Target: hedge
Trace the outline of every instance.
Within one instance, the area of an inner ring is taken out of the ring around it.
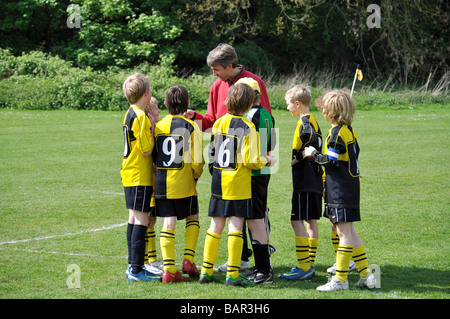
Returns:
[[[31,109],[47,110],[56,109],[111,110],[126,110],[129,105],[122,93],[122,85],[127,76],[138,71],[148,74],[151,84],[152,93],[158,100],[162,108],[166,89],[172,85],[179,84],[186,87],[190,96],[190,109],[206,109],[210,87],[216,78],[211,75],[202,75],[194,74],[187,77],[177,77],[175,73],[174,56],[163,56],[157,65],[141,64],[137,68],[126,70],[113,67],[105,71],[95,71],[89,67],[85,69],[73,67],[71,63],[54,56],[35,51],[15,57],[8,50],[0,49],[0,108]],[[409,88],[391,89],[386,90],[387,84],[373,82],[365,84],[358,82],[354,97],[358,109],[387,108],[407,108],[413,105],[428,104],[440,104],[444,106],[450,104],[450,97],[448,93],[449,71],[433,89],[429,90]],[[311,87],[313,101],[327,90],[336,87],[349,89],[353,79],[340,75],[341,79],[331,83],[330,75],[316,76],[312,73],[303,78],[297,78],[297,75],[281,77],[277,80],[265,79],[272,108],[277,110],[286,108],[284,97],[285,92],[298,81],[314,83],[314,87]]]

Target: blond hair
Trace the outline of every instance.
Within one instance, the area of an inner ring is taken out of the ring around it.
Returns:
[[[130,104],[134,104],[138,102],[141,97],[145,94],[145,92],[150,90],[150,83],[148,78],[145,74],[139,73],[135,73],[127,78],[123,84],[123,91],[126,98]]]
[[[254,90],[248,85],[243,83],[237,83],[230,87],[227,98],[224,102],[228,110],[232,114],[242,114],[248,111],[252,107],[255,94]]]
[[[323,113],[327,116],[329,120],[336,123],[340,125],[350,125],[353,120],[353,114],[355,113],[356,109],[355,105],[353,100],[348,93],[341,90],[336,90],[328,92],[316,101],[316,103],[319,109],[323,110]]]
[[[158,100],[154,97],[152,95],[151,101],[150,99],[150,104],[146,106],[145,105],[144,111],[146,114],[150,112],[151,111],[153,107],[158,107]]]
[[[287,91],[285,95],[285,99],[289,99],[292,102],[298,101],[304,105],[309,107],[312,97],[310,90],[308,88],[298,85],[297,85]]]

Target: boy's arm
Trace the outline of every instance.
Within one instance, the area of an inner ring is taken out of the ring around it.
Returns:
[[[335,136],[335,138],[332,136],[327,146],[327,153],[323,154],[316,150],[314,147],[310,146],[306,147],[303,152],[303,157],[309,158],[314,160],[317,164],[328,166],[326,165],[335,166],[339,163],[338,162],[339,155],[345,153],[345,145],[343,141],[339,136]]]
[[[335,158],[331,156],[329,158],[328,154],[323,154],[317,151],[314,147],[310,146],[307,146],[303,151],[303,156],[304,158],[308,158],[313,160],[317,163],[321,165],[336,164],[338,155],[338,153],[336,158]]]
[[[241,155],[242,153],[242,159],[244,166],[252,170],[257,170],[262,168],[266,166],[273,165],[275,161],[273,156],[260,156],[260,145],[259,134],[254,128],[250,128],[250,133],[246,135],[242,144]]]
[[[209,158],[209,162],[208,167],[209,165],[209,171],[212,176],[213,172],[213,168],[215,159],[215,154],[214,139],[214,135],[212,132],[211,137],[211,141],[209,145],[209,149],[208,154]]]
[[[140,126],[140,132],[141,150],[144,156],[149,158],[152,154],[154,143],[154,138],[152,130],[152,123],[150,119],[145,115],[142,118],[142,122]]]
[[[200,130],[195,123],[194,130],[191,136],[191,166],[193,170],[194,179],[197,180],[199,179],[203,172],[204,161],[203,154],[203,143],[202,134]]]
[[[302,123],[300,128],[299,135],[304,147],[312,145],[318,146],[320,145],[319,136],[316,131],[313,125],[311,125],[310,118],[310,116],[306,115],[308,116],[303,116],[301,119]]]
[[[308,143],[310,134],[306,135],[304,127],[303,119],[302,119],[298,122],[294,136],[292,148],[292,159],[291,166],[293,166],[300,162],[302,160],[303,156],[302,152],[303,152],[306,143],[307,141]]]

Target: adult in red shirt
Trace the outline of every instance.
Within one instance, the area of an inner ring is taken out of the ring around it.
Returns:
[[[212,69],[213,75],[218,77],[211,87],[206,114],[204,115],[189,109],[184,115],[188,118],[195,120],[203,131],[209,130],[217,119],[227,113],[228,111],[224,103],[227,97],[230,86],[236,83],[239,79],[248,77],[252,78],[258,82],[260,89],[260,104],[271,113],[271,108],[265,84],[258,76],[244,69],[244,66],[238,64],[238,57],[235,50],[231,45],[225,44],[220,44],[208,54],[207,61],[208,66]],[[247,235],[244,228],[244,241],[241,264],[241,270],[246,270],[249,266],[249,259],[251,252],[247,247]],[[227,267],[227,263],[219,267],[219,271],[226,271]]]
[[[218,77],[211,87],[206,114],[204,116],[199,113],[189,109],[184,116],[196,120],[203,132],[212,127],[216,119],[227,113],[227,109],[224,102],[227,97],[229,88],[241,78],[249,77],[255,79],[259,85],[261,93],[261,105],[271,113],[271,108],[266,88],[264,82],[256,75],[244,69],[244,66],[238,64],[238,57],[233,46],[226,44],[220,44],[208,54],[207,61],[208,66],[212,69],[213,75]]]

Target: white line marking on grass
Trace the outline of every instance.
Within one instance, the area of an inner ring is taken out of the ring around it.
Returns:
[[[37,253],[41,254],[44,253],[62,255],[76,256],[89,257],[110,258],[118,258],[123,259],[128,257],[126,256],[114,256],[102,255],[87,253],[75,253],[71,252],[53,251],[36,250],[32,249],[9,248],[1,248],[0,246],[0,250],[4,250],[23,251],[29,253]]]
[[[79,191],[91,193],[97,193],[109,195],[115,195],[124,196],[124,192],[105,191],[95,190],[90,190],[92,189],[87,190],[77,189]]]
[[[0,242],[0,246],[6,244],[11,244],[27,242],[32,241],[36,241],[54,238],[60,237],[64,237],[78,235],[91,232],[95,232],[100,231],[112,229],[117,227],[121,227],[127,224],[127,222],[122,223],[109,226],[105,226],[100,228],[84,230],[79,232],[69,233],[57,235],[52,235],[40,237],[39,237],[17,240],[6,241]]]

